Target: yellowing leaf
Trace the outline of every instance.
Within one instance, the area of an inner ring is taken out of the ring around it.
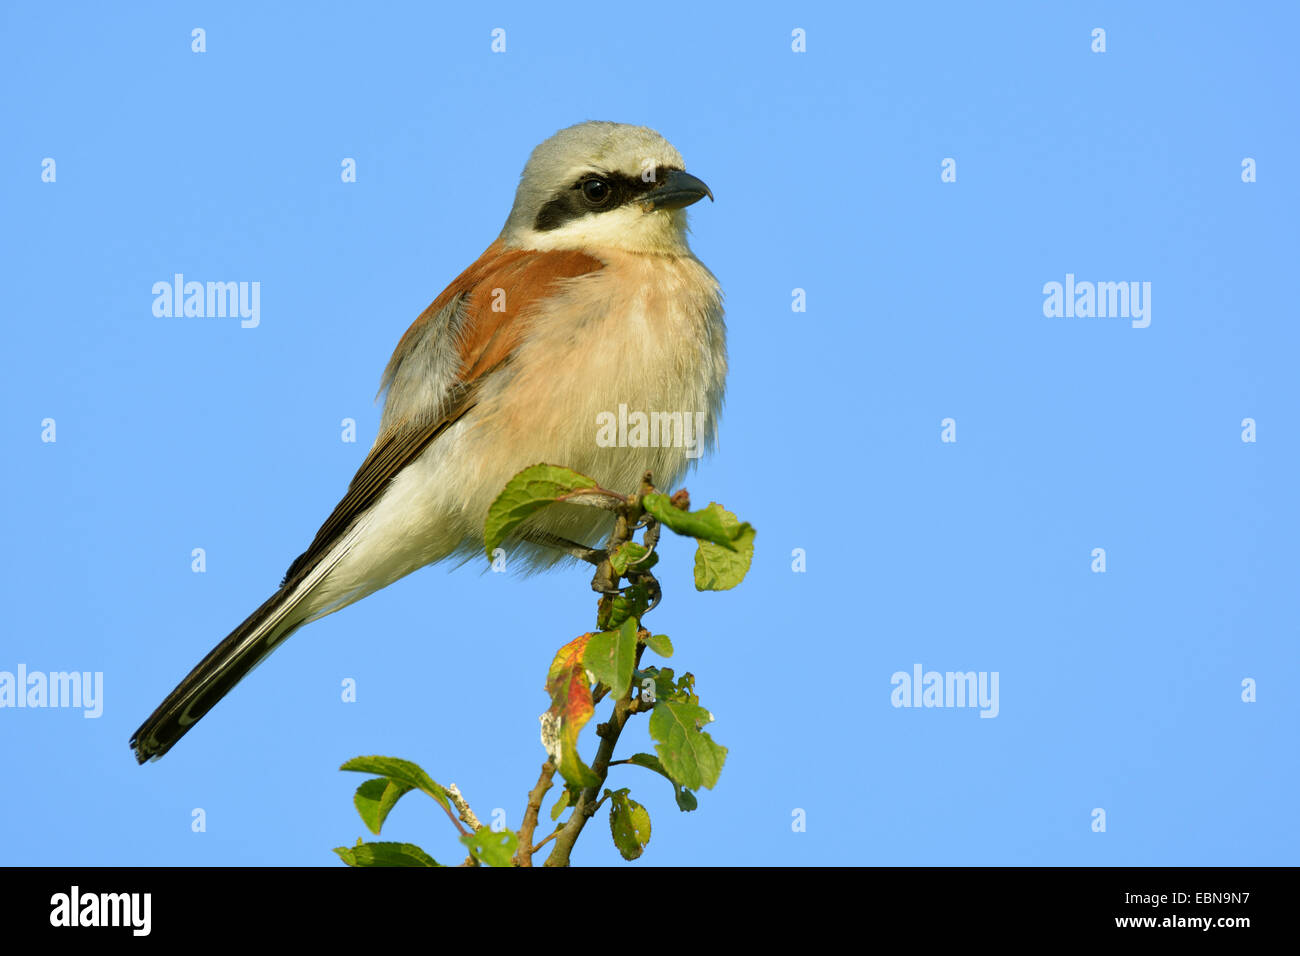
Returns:
[[[577,740],[579,733],[595,711],[583,656],[592,634],[588,633],[573,640],[559,650],[549,670],[546,688],[552,702],[550,709],[542,715],[542,741],[563,777],[569,784],[580,787],[593,786],[598,783],[596,776],[582,761],[578,753]]]

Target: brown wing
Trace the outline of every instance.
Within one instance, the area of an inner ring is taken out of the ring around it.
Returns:
[[[471,380],[507,357],[518,343],[524,324],[518,320],[527,316],[560,282],[599,270],[604,264],[590,255],[576,250],[539,251],[507,249],[497,239],[478,259],[450,284],[414,322],[400,340],[384,373],[381,389],[392,384],[399,367],[420,344],[429,325],[447,308],[459,305],[465,316],[458,329],[458,347],[462,381]]]
[[[493,371],[507,363],[523,334],[527,319],[560,282],[601,269],[602,262],[582,252],[570,251],[505,250],[498,239],[418,317],[399,342],[383,376],[381,389],[392,385],[400,367],[424,340],[429,322],[445,323],[449,334],[453,334],[460,368],[441,405],[443,412],[436,420],[420,421],[412,414],[389,425],[380,435],[349,485],[348,491],[319,530],[308,549],[291,564],[280,587],[295,584],[305,576],[360,516],[376,502],[392,478],[474,407],[479,386]]]

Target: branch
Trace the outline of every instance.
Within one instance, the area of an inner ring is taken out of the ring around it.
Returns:
[[[596,799],[605,781],[618,739],[629,717],[639,712],[637,688],[634,682],[616,703],[609,722],[598,726],[597,731],[602,740],[591,768],[597,779],[595,784],[583,790],[568,820],[554,835],[556,842],[544,865],[548,867],[569,865],[572,849],[583,829],[603,800]],[[637,494],[627,497],[618,508],[614,529],[605,547],[606,554],[611,555],[623,544],[633,539],[645,516],[641,503],[641,497],[654,491],[651,472],[646,472],[642,477]],[[594,591],[605,594],[615,591],[620,577],[607,557],[597,568],[591,586]],[[652,575],[640,571],[636,576],[652,582],[655,592],[659,589]],[[645,645],[637,644],[635,665],[639,666]],[[647,542],[652,549],[655,541],[647,530]]]
[[[541,805],[546,794],[552,786],[552,779],[556,770],[553,760],[548,759],[542,766],[538,782],[530,792],[522,823],[518,833],[518,847],[514,860],[515,865],[521,867],[532,867],[532,854],[538,849],[532,846],[532,839],[537,825]]]
[[[620,575],[614,571],[608,556],[613,554],[619,546],[633,539],[641,518],[645,513],[641,506],[641,497],[654,491],[650,471],[642,475],[641,484],[637,494],[629,497],[617,508],[617,515],[614,529],[605,547],[606,557],[598,566],[591,584],[592,590],[605,595],[616,591]]]

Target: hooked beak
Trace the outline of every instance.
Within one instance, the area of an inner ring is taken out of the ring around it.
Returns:
[[[672,209],[683,208],[697,202],[706,196],[713,202],[713,196],[708,186],[701,180],[681,170],[668,170],[659,180],[656,186],[640,200],[644,212],[649,212],[656,209]]]

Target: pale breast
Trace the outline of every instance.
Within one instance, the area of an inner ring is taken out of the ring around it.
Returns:
[[[606,268],[567,282],[563,292],[531,319],[527,336],[513,358],[509,372],[486,389],[462,436],[474,455],[494,464],[483,469],[484,486],[475,506],[482,514],[503,485],[519,469],[540,462],[565,465],[597,479],[603,486],[626,493],[635,490],[642,474],[650,470],[658,487],[670,489],[714,442],[726,376],[725,330],[720,290],[714,276],[694,257],[611,253],[602,253]],[[549,521],[555,532],[571,536],[603,528],[598,516],[575,507]]]

